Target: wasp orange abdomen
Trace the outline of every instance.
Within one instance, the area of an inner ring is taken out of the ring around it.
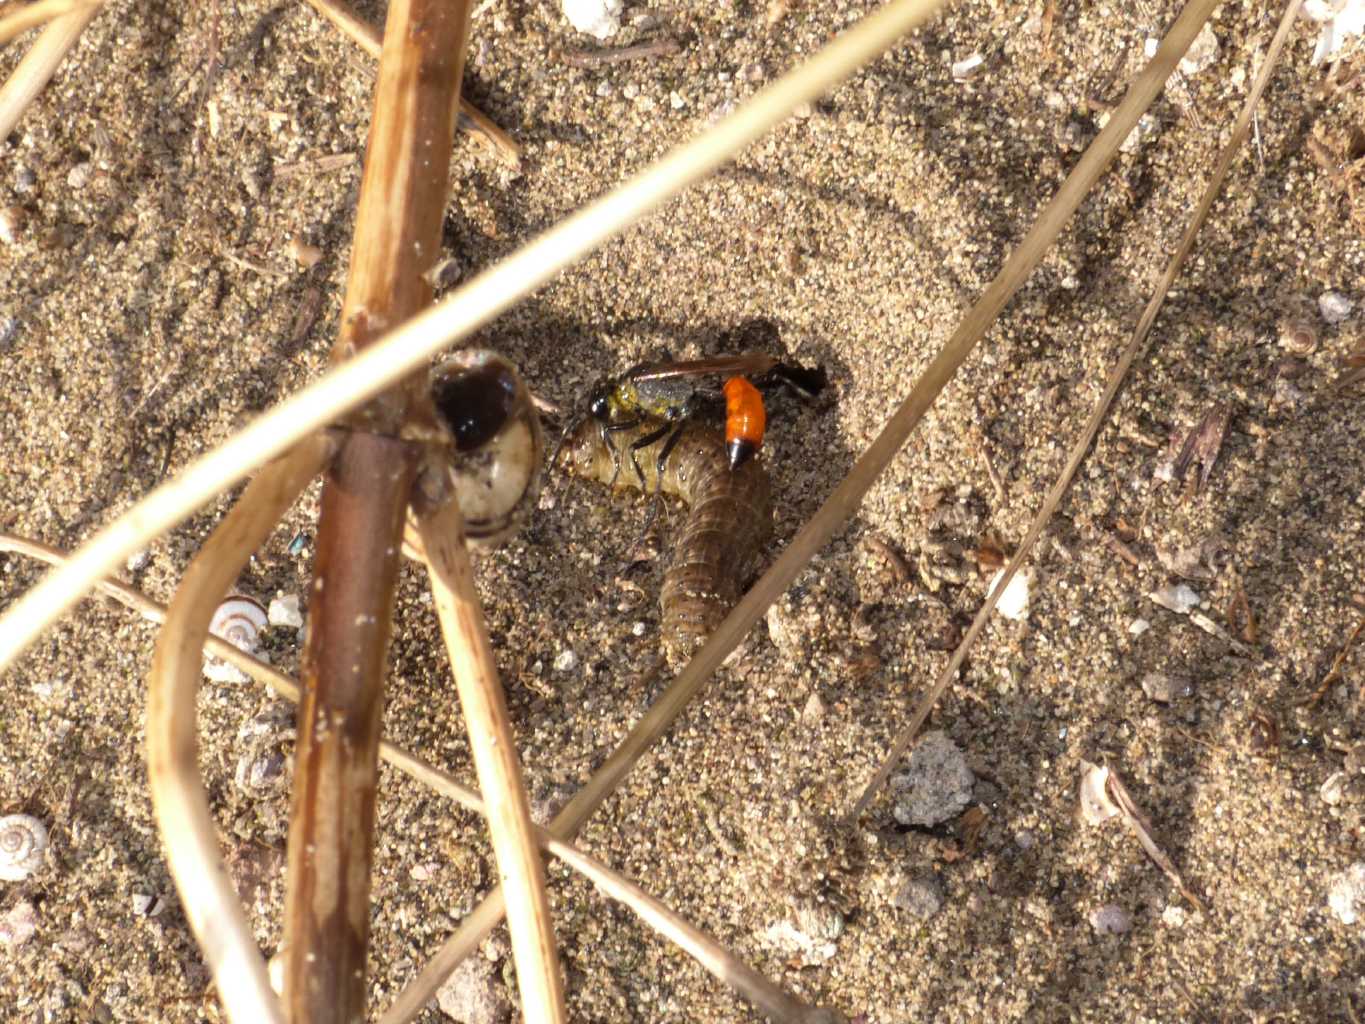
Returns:
[[[730,469],[735,470],[754,456],[762,444],[766,423],[766,414],[761,393],[746,377],[733,377],[726,381],[723,388],[726,401],[726,443]]]

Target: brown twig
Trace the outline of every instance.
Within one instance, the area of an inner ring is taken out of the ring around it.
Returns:
[[[379,29],[367,21],[342,0],[308,0],[309,4],[373,58],[378,59],[382,48],[382,38]],[[458,127],[483,139],[506,162],[514,168],[520,167],[522,148],[505,131],[467,99],[461,98]]]
[[[233,1023],[281,1022],[285,1019],[270,985],[248,921],[225,870],[206,791],[197,764],[196,700],[202,671],[202,651],[214,609],[249,558],[273,530],[281,516],[331,455],[331,440],[320,436],[302,444],[285,458],[264,468],[189,566],[169,610],[158,645],[149,684],[147,722],[148,779],[158,826],[166,846],[168,861],[190,923]]]
[[[906,727],[897,735],[886,758],[863,790],[846,820],[850,824],[856,821],[914,739],[924,721],[951,682],[994,609],[999,598],[1029,554],[1064,495],[1101,426],[1129,368],[1141,350],[1165,298],[1180,269],[1246,135],[1251,116],[1291,28],[1302,0],[1292,0],[1260,69],[1229,139],[1181,240],[1145,308],[1129,342],[1109,376],[1106,386],[1079,438],[1070,451],[1066,465],[1035,516],[1024,539],[994,587],[946,667],[919,704]],[[1201,1],[1187,5],[1144,74],[1159,71],[1168,75],[1216,4]],[[1120,109],[1127,108],[1133,95],[1132,89]]]
[[[1365,617],[1358,621],[1356,626],[1335,657],[1332,664],[1315,693],[1301,705],[1311,708],[1317,705],[1330,689],[1333,683],[1339,678],[1341,668],[1345,660],[1365,626]]]
[[[102,2],[77,8],[52,20],[43,31],[0,89],[0,140],[9,135],[26,109],[48,82],[68,52],[75,46],[85,29],[101,10]]]
[[[532,831],[537,844],[585,877],[607,896],[623,903],[665,938],[679,946],[721,981],[727,983],[773,1019],[814,1022],[821,1011],[813,1010],[753,970],[710,937],[684,920],[661,902],[595,858],[537,826]],[[488,816],[481,794],[405,749],[381,739],[380,758],[403,773],[475,813]],[[296,682],[270,665],[211,634],[205,637],[204,652],[230,663],[278,695],[298,703],[302,691]],[[106,579],[97,588],[151,622],[164,622],[166,608],[133,587],[118,580]],[[53,547],[13,535],[0,534],[0,550],[20,553],[53,565],[63,565],[68,555]]]
[[[655,40],[626,47],[563,51],[560,55],[564,63],[580,68],[590,68],[643,59],[674,55],[682,48],[676,39],[668,37]]]
[[[403,525],[421,447],[403,437],[422,436],[432,419],[423,373],[412,374],[350,416],[350,431],[326,478],[322,494],[307,646],[303,658],[304,699],[300,707],[289,851],[284,950],[284,1000],[291,1022],[314,1024],[363,1020],[380,713]],[[334,362],[342,362],[430,304],[432,292],[420,274],[438,252],[453,132],[468,31],[468,4],[425,0],[395,0],[388,8],[387,44],[380,60],[369,148],[358,206],[349,278]]]
[[[481,791],[486,795],[487,821],[498,868],[507,898],[507,917],[525,1019],[550,1024],[567,1020],[542,861],[538,854],[514,738],[465,543],[463,517],[454,496],[438,484],[444,472],[424,473],[415,510],[434,600],[459,695]]]

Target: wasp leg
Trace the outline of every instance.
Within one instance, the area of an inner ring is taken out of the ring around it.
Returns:
[[[675,428],[671,422],[666,422],[656,430],[649,432],[630,444],[628,451],[641,490],[647,494],[649,489],[646,479],[639,464],[636,453],[658,441]],[[661,476],[656,482],[656,491],[661,480]],[[675,434],[681,430],[680,426]],[[662,461],[658,464],[662,468]]]
[[[642,423],[643,419],[638,417],[630,420],[611,423],[599,421],[599,433],[604,446],[611,454],[613,462],[613,473],[607,484],[608,489],[614,487],[622,467],[621,453],[619,447],[611,442],[611,434],[633,429]],[[635,467],[637,474],[641,474],[637,463]],[[634,456],[633,451],[631,457],[634,463]],[[640,476],[643,488],[643,476]]]
[[[683,420],[676,423],[666,423],[661,430],[652,432],[631,448],[634,457],[634,448],[647,446],[641,442],[655,443],[667,430],[671,432],[661,447],[655,463],[656,471],[656,478],[653,497],[647,517],[641,531],[641,539],[645,536],[653,524],[663,503],[661,493],[664,474],[667,461],[681,438],[687,421]]]

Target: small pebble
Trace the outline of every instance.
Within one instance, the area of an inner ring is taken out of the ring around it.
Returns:
[[[268,620],[270,625],[298,629],[303,626],[303,618],[300,606],[300,599],[298,595],[292,594],[287,594],[272,600],[268,610]]]
[[[1150,621],[1140,617],[1131,621],[1128,627],[1128,633],[1133,636],[1139,636],[1146,632],[1150,627]]]
[[[1343,294],[1335,291],[1326,291],[1318,299],[1319,312],[1326,322],[1333,325],[1341,323],[1349,316],[1353,309],[1353,302]]]
[[[302,269],[310,269],[322,260],[323,252],[319,247],[307,243],[297,236],[290,240],[287,246],[287,253]]]
[[[1365,862],[1357,862],[1332,877],[1329,890],[1328,905],[1333,914],[1342,924],[1351,925],[1365,918]]]
[[[150,552],[145,549],[143,549],[128,556],[125,562],[125,568],[130,573],[135,573],[140,571],[146,567],[150,562],[151,558]]]
[[[93,170],[89,161],[75,164],[67,174],[67,186],[74,190],[83,189],[89,182]]]
[[[941,910],[944,902],[944,896],[942,884],[936,877],[926,875],[910,879],[900,888],[894,899],[894,907],[909,912],[912,916],[922,919],[932,918]]]
[[[14,317],[0,316],[0,350],[3,350],[9,346],[18,334],[21,325],[19,320]]]
[[[140,917],[154,917],[160,914],[164,908],[164,902],[158,897],[153,894],[139,893],[134,893],[131,900],[131,904],[134,915]]]
[[[471,957],[461,963],[437,992],[437,1004],[446,1015],[461,1024],[501,1024],[510,1018],[512,1007],[493,965],[483,958]]]
[[[1190,77],[1210,68],[1217,61],[1220,48],[1219,42],[1210,24],[1206,22],[1179,63],[1180,70]]]
[[[18,194],[25,194],[33,190],[37,183],[37,177],[34,171],[26,166],[20,166],[15,170],[14,189]]]
[[[971,799],[975,779],[961,750],[944,732],[936,730],[925,734],[911,753],[906,771],[893,777],[890,783],[896,795],[892,814],[900,824],[932,827],[956,817],[965,809]]]
[[[1148,598],[1155,603],[1178,614],[1186,614],[1199,605],[1200,599],[1197,593],[1185,584],[1179,584],[1161,588],[1148,594]]]
[[[1119,935],[1127,933],[1132,928],[1132,918],[1128,911],[1116,904],[1108,904],[1092,910],[1088,916],[1089,923],[1096,933],[1102,935],[1108,934]]]
[[[801,722],[807,726],[815,726],[822,720],[825,714],[825,706],[818,693],[812,692],[801,713]]]
[[[556,672],[563,673],[567,673],[571,672],[578,666],[579,660],[575,651],[569,647],[557,653],[553,663],[553,667]]]
[[[1337,806],[1342,802],[1347,776],[1344,771],[1338,771],[1331,774],[1320,787],[1319,794],[1322,800],[1329,806]]]
[[[20,901],[0,919],[0,946],[16,947],[24,944],[36,934],[37,918],[35,908],[27,901]]]
[[[1160,703],[1167,703],[1191,696],[1193,689],[1192,683],[1186,677],[1157,672],[1145,674],[1141,681],[1142,688],[1149,698]]]
[[[561,8],[567,20],[576,30],[591,35],[600,40],[608,39],[620,30],[623,5],[622,0],[561,0]]]
[[[442,292],[451,288],[460,282],[464,276],[464,268],[462,263],[453,256],[445,256],[432,267],[423,275],[428,284],[437,292]]]

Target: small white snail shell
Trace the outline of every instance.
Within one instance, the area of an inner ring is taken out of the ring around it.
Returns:
[[[268,621],[267,611],[259,602],[243,595],[233,595],[224,600],[215,611],[209,627],[210,633],[223,639],[244,651],[251,653],[256,650],[261,632],[266,628]]]
[[[543,440],[539,419],[528,392],[515,367],[498,353],[484,349],[467,349],[454,354],[431,370],[431,388],[439,413],[455,442],[449,450],[448,481],[463,514],[467,540],[472,547],[491,548],[512,534],[535,505],[540,486]],[[404,550],[411,557],[421,557],[421,543],[410,516]],[[443,409],[441,398],[455,393],[455,401]],[[472,434],[478,441],[474,444],[462,443]],[[463,417],[457,423],[449,416]]]
[[[43,864],[45,850],[48,845],[48,830],[42,822],[28,815],[16,814],[0,818],[0,879],[8,881],[23,881]]]

